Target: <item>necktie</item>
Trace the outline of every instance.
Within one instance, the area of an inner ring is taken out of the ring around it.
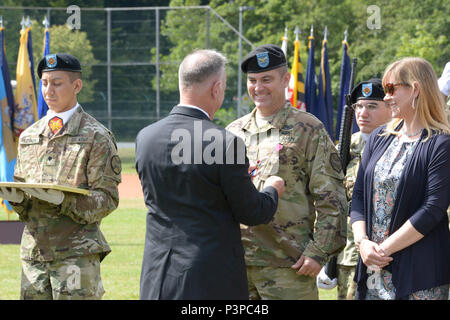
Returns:
[[[60,130],[63,126],[63,120],[60,118],[56,116],[49,120],[48,124],[50,129],[53,133],[54,134]]]

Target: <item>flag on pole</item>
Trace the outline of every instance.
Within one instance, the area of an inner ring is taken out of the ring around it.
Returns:
[[[288,91],[288,96],[292,106],[304,111],[306,111],[305,94],[305,84],[303,78],[303,68],[300,55],[300,43],[298,35],[301,34],[297,26],[294,32],[296,35],[296,39],[294,42],[294,55],[292,67],[291,72],[291,76]]]
[[[316,83],[316,79],[314,59],[314,42],[313,44],[314,37],[313,26],[311,26],[311,34],[308,38],[309,41],[308,46],[309,50],[308,55],[306,76],[305,87],[305,92],[306,110],[314,115],[316,111],[317,96],[316,89],[317,88]]]
[[[46,103],[42,94],[42,82],[43,81],[39,80],[38,95],[38,115],[39,119],[40,119],[45,116],[48,110],[48,106]],[[44,44],[44,48],[43,57],[44,57],[49,54],[50,54],[50,46],[49,27],[49,23],[47,18],[46,16],[44,22],[45,27]]]
[[[16,73],[17,88],[16,86],[16,96],[15,100],[17,105],[14,115],[13,126],[14,124],[14,133],[17,139],[22,132],[38,119],[37,104],[33,81],[32,79],[31,60],[29,56],[27,47],[28,41],[28,30],[22,27],[20,41]]]
[[[8,105],[9,107],[7,116],[9,117],[10,121],[9,127],[13,127],[13,117],[15,109],[15,104],[13,91],[11,83],[9,68],[6,56],[6,49],[5,42],[4,29],[1,25],[1,30],[0,34],[1,34],[0,44],[1,48],[0,53],[1,54],[0,59],[0,65],[5,87],[7,98]]]
[[[326,26],[325,28],[324,35],[324,39],[322,43],[321,59],[320,68],[318,98],[318,111],[317,109],[318,118],[323,122],[328,133],[333,138],[333,109],[332,105],[331,82],[331,78],[329,70],[328,58],[327,49],[327,39],[328,31]]]
[[[26,27],[27,33],[27,47],[29,60],[30,62],[31,76],[33,84],[33,88],[35,93],[35,98],[37,95],[35,77],[34,58],[33,54],[32,41],[32,35],[31,31],[32,29],[31,25],[31,21],[29,17],[28,16],[26,21],[27,29]]]
[[[288,29],[289,28],[285,27],[285,32],[283,37],[282,38],[282,44],[281,48],[285,56],[285,57],[287,61],[287,53],[288,37],[287,33]],[[285,91],[285,96],[286,100],[289,100],[289,95],[288,88],[286,88]]]
[[[288,29],[289,28],[285,27],[285,32],[283,37],[282,38],[282,44],[281,48],[287,60],[287,49],[288,41],[288,37],[287,33]]]
[[[0,182],[13,181],[14,169],[16,161],[16,149],[12,127],[12,122],[11,120],[14,108],[14,98],[10,80],[9,70],[6,57],[4,38],[4,28],[0,25],[0,88],[0,104],[1,108],[0,113]],[[14,212],[8,201],[0,199],[3,207],[8,214],[8,215]]]
[[[337,115],[336,134],[335,139],[339,140],[341,125],[343,110],[346,103],[345,99],[345,95],[349,92],[350,81],[351,71],[351,64],[349,54],[348,56],[349,45],[347,41],[347,29],[345,32],[345,38],[342,42],[343,46],[343,53],[340,74],[340,84],[338,106]]]

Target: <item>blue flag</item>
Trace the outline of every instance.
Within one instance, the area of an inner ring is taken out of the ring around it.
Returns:
[[[33,87],[35,95],[36,97],[36,84],[35,80],[34,63],[34,59],[32,45],[32,40],[31,27],[28,27],[26,30],[27,34],[28,32],[27,43],[27,47],[29,60],[31,71],[31,76],[33,84]]]
[[[12,123],[12,115],[14,108],[14,98],[10,80],[8,65],[6,59],[3,28],[0,28],[1,37],[0,46],[0,93],[0,172],[0,181],[4,182],[7,181],[13,181],[14,172],[14,168],[16,161],[16,148],[14,138]],[[7,200],[1,200],[1,204],[8,214],[14,212]]]
[[[42,82],[43,81],[39,80],[38,95],[38,115],[39,119],[40,119],[45,116],[48,110],[48,106],[46,103],[42,94]],[[50,54],[50,42],[49,33],[48,29],[45,30],[44,43],[44,52],[43,56],[45,57],[46,55]]]
[[[319,82],[318,98],[317,109],[317,116],[323,123],[330,137],[333,137],[333,108],[332,104],[331,83],[331,79],[329,69],[327,49],[327,41],[325,38],[322,43],[322,48],[320,69]]]
[[[336,140],[339,140],[343,110],[345,105],[345,96],[349,91],[351,71],[351,65],[350,58],[348,54],[348,50],[349,46],[346,40],[343,40],[343,54],[340,75],[340,83],[339,96],[337,116],[336,135]]]
[[[3,77],[6,93],[8,106],[9,106],[8,113],[11,129],[13,125],[13,120],[15,109],[15,103],[13,91],[11,83],[10,74],[8,65],[6,57],[4,35],[4,28],[0,28],[0,43],[1,47],[0,54],[0,66]]]
[[[309,113],[316,114],[317,93],[316,92],[316,84],[315,80],[316,76],[315,72],[314,55],[314,46],[313,42],[314,38],[313,36],[308,36],[309,42],[308,46],[309,50],[307,64],[306,76],[305,87],[305,93],[306,109]]]

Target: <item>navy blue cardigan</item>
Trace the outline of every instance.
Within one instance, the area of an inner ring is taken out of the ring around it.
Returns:
[[[400,178],[396,200],[393,208],[391,222],[389,228],[389,235],[395,232],[409,219],[414,228],[425,236],[421,240],[393,254],[393,260],[385,269],[392,273],[392,279],[396,292],[396,299],[407,299],[408,295],[419,290],[423,290],[450,283],[450,235],[447,211],[450,201],[450,135],[434,134],[425,142],[420,141],[407,162]],[[373,131],[365,147],[353,192],[351,211],[351,223],[362,220],[366,221],[366,229],[367,235],[371,240],[371,232],[373,205],[373,189],[374,169],[376,164],[394,138],[394,135],[384,136],[378,136],[385,130],[384,126]],[[367,291],[367,269],[359,256],[355,278],[360,299],[364,299]],[[419,138],[423,140],[426,136],[426,129]]]

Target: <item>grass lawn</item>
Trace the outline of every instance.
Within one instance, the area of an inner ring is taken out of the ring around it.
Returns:
[[[134,148],[119,148],[119,153],[118,151],[122,164],[122,173],[127,174],[136,174],[135,163],[135,152]]]
[[[141,200],[126,199],[121,201],[118,209],[103,220],[101,228],[112,250],[102,263],[101,268],[103,283],[106,292],[104,296],[105,300],[133,300],[139,298],[139,287],[140,271],[144,246],[145,228],[145,214],[146,210]],[[19,257],[19,245],[0,245],[0,299],[19,299],[20,289],[20,285],[21,265]],[[319,290],[320,299],[327,300],[336,300],[336,289],[333,290]]]
[[[146,210],[141,199],[134,200],[126,199],[120,202],[118,209],[103,220],[101,225],[101,229],[105,236],[112,250],[112,251],[103,261],[101,265],[102,278],[105,291],[104,299],[122,299],[126,300],[139,298],[139,282],[141,265],[144,246],[145,228],[145,214]],[[19,299],[20,291],[21,263],[19,257],[20,245],[0,245],[0,299]]]

